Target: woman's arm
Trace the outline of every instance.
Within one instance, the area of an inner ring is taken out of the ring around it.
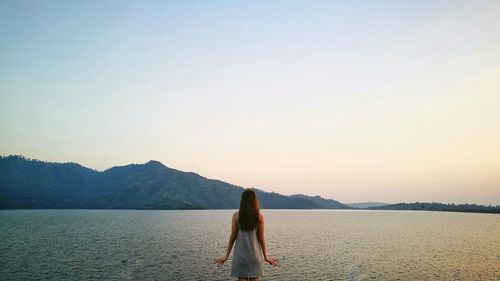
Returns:
[[[259,214],[259,219],[260,221],[257,236],[258,234],[258,240],[261,246],[262,251],[265,261],[274,266],[275,266],[278,264],[278,260],[277,259],[269,258],[267,256],[266,245],[264,235],[264,218],[262,214]]]
[[[237,212],[235,212],[232,217],[232,223],[231,232],[229,240],[228,245],[226,252],[226,255],[222,258],[216,259],[213,261],[219,265],[217,266],[222,266],[227,259],[228,259],[233,246],[238,233],[238,229],[236,217]]]

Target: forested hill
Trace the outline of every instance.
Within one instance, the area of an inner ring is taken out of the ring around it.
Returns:
[[[235,209],[239,207],[240,195],[244,188],[221,181],[206,178],[195,173],[176,170],[168,167],[157,161],[150,161],[144,164],[133,164],[111,168],[101,172],[83,166],[75,163],[55,163],[29,159],[21,156],[0,157],[0,209],[64,208],[142,209]],[[262,208],[293,209],[352,208],[334,200],[308,196],[287,196],[276,193],[257,190]]]
[[[295,195],[291,195],[291,197],[304,198],[308,199],[317,204],[323,206],[327,208],[336,209],[345,209],[347,205],[347,208],[351,208],[353,209],[354,208],[345,204],[344,204],[332,199],[326,199],[319,196],[310,196],[302,194],[293,194]]]

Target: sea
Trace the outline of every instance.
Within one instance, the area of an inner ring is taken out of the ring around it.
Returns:
[[[268,255],[279,260],[279,266],[264,265],[264,280],[500,280],[500,214],[421,211],[330,210],[262,210],[265,220],[265,235]],[[232,210],[0,210],[0,280],[165,280],[237,280],[230,276],[231,258],[220,268],[213,264],[213,260],[224,255],[230,235]]]

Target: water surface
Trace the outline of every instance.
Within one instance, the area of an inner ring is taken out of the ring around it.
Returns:
[[[500,215],[489,214],[413,211],[294,210],[262,210],[266,220],[266,237],[269,255],[281,261],[281,267],[264,266],[266,280],[500,280]],[[213,258],[223,255],[229,238],[231,210],[179,211],[93,210],[12,210],[0,212],[0,280],[230,280],[230,259],[221,269],[212,264]]]

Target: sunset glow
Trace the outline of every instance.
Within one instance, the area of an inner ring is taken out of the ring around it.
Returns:
[[[500,1],[494,1],[337,1],[314,2],[286,1],[235,3],[231,2],[35,1],[0,1],[0,155],[21,154],[30,158],[59,162],[75,162],[101,170],[114,166],[157,160],[170,167],[246,187],[255,187],[284,194],[305,193],[347,202],[377,201],[390,203],[419,201],[453,203],[500,204]]]

